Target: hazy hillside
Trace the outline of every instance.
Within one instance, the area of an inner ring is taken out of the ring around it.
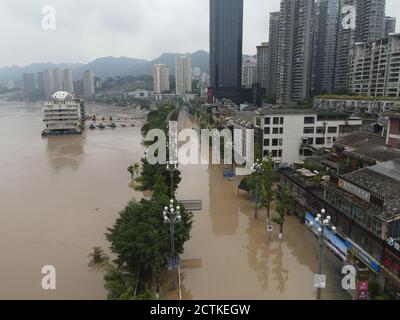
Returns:
[[[118,76],[137,75],[136,70],[141,68],[149,63],[148,61],[131,58],[123,57],[104,57],[95,60],[74,70],[74,77],[80,78],[85,70],[90,70],[94,72],[97,76],[101,77]]]
[[[124,57],[105,57],[99,58],[87,64],[73,64],[63,63],[59,64],[47,63],[34,63],[24,67],[15,66],[9,67],[0,67],[0,84],[6,85],[10,80],[13,81],[22,79],[23,73],[34,73],[49,69],[58,68],[63,69],[68,68],[72,69],[73,73],[75,79],[80,79],[84,70],[91,70],[98,76],[105,78],[112,76],[129,76],[152,75],[153,71],[153,65],[157,63],[163,63],[168,65],[170,69],[170,74],[174,74],[175,70],[175,56],[180,54],[172,53],[164,53],[158,58],[152,61],[148,61],[143,59],[139,59]],[[193,67],[200,67],[202,71],[208,73],[209,67],[209,54],[204,51],[198,51],[191,54]]]
[[[49,63],[33,63],[25,67],[14,66],[10,67],[0,67],[0,84],[6,84],[10,81],[18,80],[22,79],[23,73],[33,73],[40,72],[46,69],[51,69],[58,68],[62,69],[69,68],[73,70],[78,68],[82,66],[82,64],[75,64],[63,63],[59,64]]]

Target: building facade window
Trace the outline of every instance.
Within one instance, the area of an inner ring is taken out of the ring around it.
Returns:
[[[315,132],[315,128],[313,127],[305,127],[303,131],[304,134],[314,134]]]
[[[317,127],[316,132],[318,134],[325,134],[326,132],[326,128],[324,127]]]
[[[315,124],[315,117],[305,117],[304,120],[304,124]]]

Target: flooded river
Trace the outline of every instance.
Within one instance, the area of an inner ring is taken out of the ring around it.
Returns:
[[[140,127],[87,131],[81,136],[51,137],[42,139],[41,134],[43,127],[41,109],[39,104],[0,102],[0,250],[1,254],[0,271],[0,299],[16,298],[21,299],[104,299],[106,295],[101,274],[93,273],[88,267],[88,255],[94,246],[107,247],[104,234],[107,227],[112,226],[119,212],[133,196],[139,197],[128,186],[131,181],[126,169],[133,161],[139,161],[144,151],[141,145]],[[41,287],[41,268],[46,265],[53,265],[57,272],[57,291],[44,291]],[[89,115],[96,110],[100,114],[115,114],[115,110],[91,106],[88,111]]]
[[[104,235],[107,227],[112,226],[119,212],[132,197],[141,198],[129,186],[130,178],[126,170],[131,163],[140,159],[144,151],[141,145],[140,122],[136,127],[88,131],[81,136],[53,137],[42,139],[40,135],[43,126],[40,104],[0,102],[0,249],[1,253],[0,272],[0,299],[104,299],[106,295],[101,274],[97,274],[88,268],[88,255],[94,246],[108,247]],[[313,278],[317,265],[317,241],[300,223],[295,217],[289,217],[285,227],[284,241],[278,241],[275,231],[269,240],[262,218],[253,220],[254,205],[246,199],[246,193],[237,194],[236,181],[226,181],[222,176],[222,168],[218,166],[181,166],[183,180],[178,191],[178,198],[184,200],[203,200],[203,211],[196,212],[191,239],[186,246],[181,269],[183,299],[315,299],[316,293],[313,287]],[[324,293],[326,299],[341,299],[348,298],[339,288],[338,261],[330,255],[327,262],[328,288]],[[44,291],[41,287],[41,268],[45,265],[54,265],[57,271],[57,291]],[[126,112],[112,108],[91,106],[88,113],[95,112],[116,117]],[[181,113],[180,127],[194,128],[193,120]],[[163,298],[178,299],[178,292],[166,290]]]

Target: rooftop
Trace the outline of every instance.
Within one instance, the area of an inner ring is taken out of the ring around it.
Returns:
[[[55,92],[52,96],[52,99],[54,100],[61,101],[70,100],[72,99],[73,101],[74,97],[71,94],[65,91],[57,91],[59,92]]]
[[[313,176],[311,171],[304,169],[295,170],[291,168],[282,168],[278,171],[289,178],[299,186],[302,188],[306,189],[313,188],[317,188],[319,187],[319,183],[315,181],[315,173]]]
[[[277,115],[316,115],[319,113],[318,112],[312,109],[288,109],[266,108],[262,108],[259,112],[260,116]]]
[[[396,159],[400,159],[400,150],[392,148],[386,145],[386,138],[381,136],[369,133],[363,132],[356,132],[347,136],[336,141],[335,147],[340,147],[344,148],[344,152],[349,153],[356,157],[367,158],[375,161],[381,163],[394,160]]]
[[[344,176],[345,179],[358,185],[363,186],[363,188],[385,197],[384,212],[382,215],[382,219],[391,219],[396,215],[400,215],[400,159],[387,162],[386,163],[380,164],[354,172]]]
[[[365,96],[345,95],[341,95],[327,94],[325,95],[320,95],[315,97],[314,99],[338,100],[340,100],[359,101],[378,102],[383,102],[381,101],[388,102],[400,102],[400,98],[388,97],[379,97]]]

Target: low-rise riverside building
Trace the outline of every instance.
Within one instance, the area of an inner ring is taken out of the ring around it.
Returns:
[[[391,294],[392,298],[399,299],[400,289],[400,160],[395,160],[362,169],[342,176],[332,174],[328,177],[318,178],[310,171],[305,169],[283,168],[279,170],[280,180],[280,186],[288,188],[291,193],[294,203],[295,213],[309,226],[308,222],[313,220],[323,208],[332,219],[332,224],[338,228],[336,234],[329,233],[326,245],[345,264],[351,264],[355,266],[358,275],[362,275],[364,281],[378,283],[382,289]]]
[[[396,100],[392,98],[388,98],[351,96],[337,96],[328,95],[324,96],[318,96],[314,98],[313,103],[313,108],[317,110],[333,111],[340,112],[348,112],[358,114],[365,113],[379,115],[389,111],[393,109],[398,109],[400,106],[400,100]]]
[[[394,148],[400,148],[400,108],[394,112],[390,112],[388,115],[389,118],[388,131],[386,144]]]
[[[340,173],[347,173],[355,170],[390,161],[395,160],[400,158],[400,149],[394,148],[386,143],[386,138],[379,135],[363,132],[355,132],[336,141],[333,147],[335,159],[334,160],[338,162],[340,166]]]
[[[44,102],[44,106],[43,110],[45,127],[42,134],[45,135],[81,134],[83,127],[83,117],[82,112],[84,109],[82,101],[69,93],[64,91],[58,91],[53,94],[49,100]]]
[[[265,109],[259,111],[255,118],[255,129],[260,132],[256,135],[261,146],[263,157],[271,156],[274,162],[276,167],[288,166],[293,165],[296,161],[305,159],[314,155],[324,149],[330,149],[338,139],[360,130],[362,126],[362,120],[358,118],[353,118],[345,113],[333,113],[319,112],[311,110],[285,109]]]

